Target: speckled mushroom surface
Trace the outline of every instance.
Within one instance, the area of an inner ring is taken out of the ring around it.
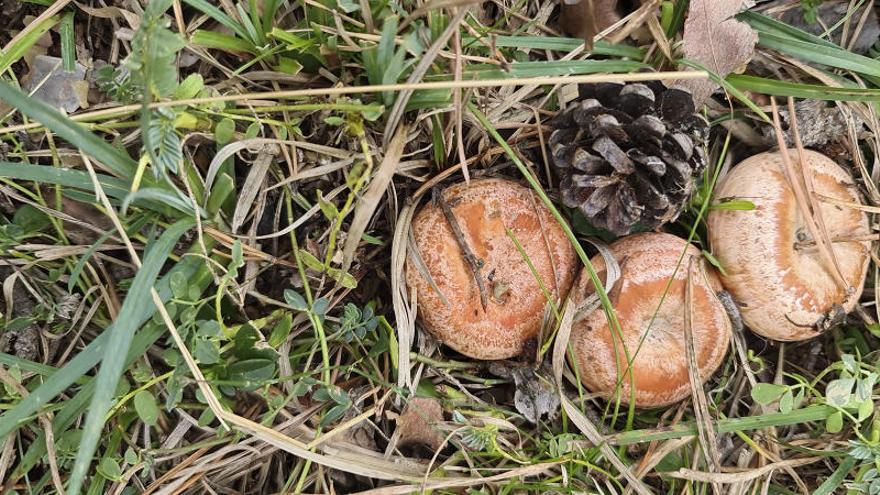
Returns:
[[[740,306],[744,322],[754,332],[773,339],[784,341],[804,340],[818,335],[829,320],[853,309],[861,294],[869,263],[870,242],[851,239],[870,234],[869,221],[866,214],[854,208],[821,201],[821,195],[848,203],[861,203],[859,192],[850,174],[830,159],[819,153],[806,150],[804,164],[819,200],[819,208],[844,279],[849,286],[849,291],[836,281],[832,267],[815,244],[785,174],[781,154],[777,152],[755,155],[736,165],[717,187],[715,194],[717,198],[740,198],[753,202],[756,209],[748,211],[712,210],[708,217],[709,237],[713,252],[726,271],[721,281]],[[788,150],[793,162],[797,163],[797,150]]]
[[[488,296],[486,310],[481,305],[479,290],[471,270],[440,206],[430,202],[417,213],[412,224],[412,231],[419,254],[433,281],[433,286],[419,270],[411,252],[406,263],[406,285],[416,290],[419,317],[423,325],[442,342],[459,352],[473,358],[489,360],[509,358],[520,354],[526,341],[534,337],[541,328],[547,300],[529,266],[506,231],[509,229],[521,245],[545,287],[556,300],[566,295],[573,281],[578,264],[575,251],[556,220],[531,189],[505,179],[481,179],[453,185],[442,192],[444,200],[450,207],[470,249],[483,264],[481,272]]]
[[[722,286],[713,268],[706,263],[699,249],[672,235],[663,233],[642,233],[623,238],[609,246],[620,267],[620,278],[608,294],[620,325],[622,340],[612,333],[605,311],[600,307],[575,322],[572,327],[571,344],[581,380],[589,390],[612,400],[619,381],[622,403],[630,403],[630,376],[626,372],[626,355],[635,356],[632,373],[635,389],[635,406],[648,408],[668,405],[688,397],[691,392],[687,364],[685,314],[689,307],[692,312],[691,325],[696,359],[702,382],[708,380],[722,362],[728,348],[732,324],[716,295]],[[578,303],[595,291],[589,276],[583,272],[573,292],[573,300]],[[598,255],[592,262],[601,280],[605,281],[605,260]],[[691,288],[690,306],[685,303],[689,272]],[[679,258],[687,250],[680,265]]]

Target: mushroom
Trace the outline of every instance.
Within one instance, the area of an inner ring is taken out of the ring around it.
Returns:
[[[721,290],[720,280],[714,270],[703,258],[698,248],[675,236],[663,233],[641,233],[622,238],[610,246],[611,253],[620,266],[620,277],[608,294],[620,327],[620,334],[610,328],[606,313],[601,306],[573,322],[571,338],[574,359],[582,382],[591,391],[607,399],[615,398],[620,387],[619,399],[624,403],[630,402],[630,374],[627,370],[627,355],[634,357],[632,368],[635,406],[647,408],[666,406],[688,397],[691,392],[687,347],[689,324],[700,383],[705,382],[717,370],[727,351],[732,327],[729,317],[716,294]],[[573,302],[580,303],[595,291],[590,279],[584,272],[573,290]],[[591,260],[601,279],[605,278],[606,264],[601,255]],[[690,324],[685,322],[690,311]]]
[[[816,244],[787,178],[781,154],[777,152],[762,153],[748,158],[731,169],[716,189],[715,196],[719,198],[741,198],[755,204],[754,210],[713,209],[708,216],[708,232],[713,253],[724,269],[721,282],[739,304],[744,323],[756,333],[775,340],[796,341],[814,337],[835,324],[856,305],[861,293],[870,261],[870,242],[864,239],[870,234],[868,215],[856,208],[862,201],[851,175],[826,156],[813,151],[804,150],[803,166],[814,190],[821,222],[826,227],[836,264]],[[796,168],[798,151],[788,150]]]
[[[533,191],[510,180],[498,179],[481,179],[451,186],[419,211],[411,224],[416,249],[406,261],[406,280],[410,290],[416,293],[419,315],[424,326],[441,341],[460,353],[476,359],[491,360],[510,358],[519,355],[528,341],[537,335],[542,325],[549,295],[555,302],[564,297],[572,284],[577,263],[576,253],[561,227]],[[520,243],[523,253],[517,248],[514,238]]]

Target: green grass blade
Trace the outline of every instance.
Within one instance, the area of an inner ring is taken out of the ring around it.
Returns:
[[[74,144],[80,149],[109,168],[118,175],[124,178],[133,177],[138,164],[125,153],[115,148],[99,137],[86,129],[80,124],[74,122],[46,103],[40,100],[29,96],[17,88],[4,81],[0,81],[0,99],[29,117],[38,121],[64,139]]]
[[[745,22],[760,33],[766,33],[789,38],[795,40],[802,41],[833,48],[840,48],[831,42],[822,38],[770,17],[756,12],[746,10],[736,16],[737,19]]]
[[[717,433],[727,433],[806,423],[809,422],[824,421],[827,416],[835,411],[834,407],[823,405],[815,405],[785,413],[779,412],[740,418],[729,418],[717,420],[714,425]],[[622,446],[697,435],[697,425],[693,422],[684,422],[676,425],[661,429],[637,430],[627,431],[605,437],[609,444]]]
[[[156,286],[163,301],[168,301],[171,296],[170,283],[171,273],[182,273],[192,286],[198,287],[198,293],[191,301],[198,299],[213,279],[207,265],[199,257],[187,256],[162,278]],[[69,400],[64,401],[62,408],[56,413],[53,422],[53,431],[57,439],[84,411],[94,391],[95,379],[91,379]],[[131,345],[126,363],[126,368],[144,354],[166,331],[163,325],[148,324],[137,333]],[[40,432],[30,446],[13,473],[14,479],[19,479],[32,469],[46,455],[46,446],[44,433]],[[105,343],[110,334],[110,328],[88,346],[94,345],[101,338]],[[139,326],[148,320],[151,314],[138,315]],[[98,362],[96,358],[89,368]],[[0,353],[0,364],[4,356]],[[211,240],[207,239],[209,244],[208,249],[210,249]]]
[[[771,18],[755,12],[746,11],[736,17],[747,23],[759,33],[759,46],[781,52],[801,59],[810,62],[853,71],[872,76],[880,77],[880,61],[850,52],[822,38]]]
[[[36,26],[23,37],[20,39],[4,53],[0,54],[0,73],[4,72],[13,64],[23,57],[26,52],[50,29],[59,22],[59,16],[54,16],[46,19]]]
[[[809,62],[852,71],[871,76],[880,77],[880,62],[836,47],[830,47],[808,42],[794,40],[773,34],[765,33],[759,33],[759,45],[797,58]]]
[[[235,53],[247,53],[258,54],[258,51],[254,45],[236,36],[227,34],[204,30],[196,30],[193,34],[191,38],[192,43],[210,49],[217,49],[228,52]]]
[[[510,64],[508,71],[491,64],[482,64],[471,66],[464,74],[464,79],[497,79],[527,77],[550,77],[608,72],[609,73],[623,73],[634,72],[649,66],[640,62],[617,60],[572,60],[568,61],[557,61],[547,62],[543,61],[521,62]]]
[[[193,219],[186,219],[177,222],[169,227],[149,249],[118,314],[115,327],[109,338],[101,359],[101,366],[96,378],[95,392],[92,398],[68,487],[70,495],[78,495],[101,437],[107,414],[110,408],[114,393],[124,370],[125,361],[138,325],[135,316],[147,310],[153,304],[150,294],[157,277],[169,254],[183,233],[194,225]]]
[[[880,89],[848,88],[839,88],[826,86],[791,82],[753,76],[732,74],[727,77],[727,82],[741,91],[751,91],[776,96],[788,96],[811,99],[835,101],[857,101],[880,102]]]
[[[94,185],[88,173],[84,171],[31,164],[20,163],[0,162],[0,177],[10,178],[16,180],[37,182],[43,184],[59,185],[94,192]],[[129,192],[126,181],[102,174],[96,174],[99,182],[107,195],[110,197],[123,200]]]
[[[526,49],[537,49],[569,52],[583,45],[583,40],[571,38],[532,36],[494,36],[493,40],[496,47],[504,47]],[[643,58],[645,54],[644,50],[626,45],[609,43],[601,40],[595,43],[594,49],[590,53],[597,55],[629,58],[639,60]],[[466,46],[476,42],[478,38],[470,37],[464,37],[461,42]]]
[[[840,493],[838,490],[842,488],[841,486],[848,473],[854,468],[858,461],[854,458],[850,456],[845,456],[841,462],[835,470],[816,490],[812,492],[812,495],[831,495],[835,493]]]
[[[5,353],[0,352],[0,364],[10,367],[16,367],[24,371],[35,373],[47,376],[53,374],[57,369],[55,367],[36,362]]]
[[[185,3],[197,9],[231,30],[244,40],[251,40],[248,33],[241,24],[234,20],[218,8],[204,0],[184,0]]]
[[[113,323],[64,366],[50,376],[39,386],[13,408],[0,416],[0,437],[4,437],[23,424],[26,418],[34,414],[44,405],[64,391],[78,380],[97,364],[111,334],[115,332],[118,323]],[[171,297],[170,280],[173,273],[182,273],[187,279],[194,278],[198,270],[207,271],[202,260],[195,257],[185,257],[170,270],[157,284],[157,289],[164,302]],[[142,308],[131,320],[138,326],[143,325],[155,312],[156,308],[152,304]]]
[[[70,72],[74,71],[76,67],[75,42],[74,31],[74,12],[68,11],[62,18],[60,26],[61,56],[64,70]]]

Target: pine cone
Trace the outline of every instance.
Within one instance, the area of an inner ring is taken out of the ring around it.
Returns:
[[[677,218],[693,191],[695,178],[705,169],[706,157],[704,148],[710,124],[696,112],[690,93],[679,89],[668,89],[658,82],[628,84],[610,83],[580,85],[580,99],[555,117],[552,123],[554,130],[549,141],[553,162],[559,175],[562,200],[566,206],[580,209],[591,224],[621,236],[639,229],[654,229]]]

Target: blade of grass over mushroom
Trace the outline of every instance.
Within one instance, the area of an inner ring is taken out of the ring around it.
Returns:
[[[751,91],[772,96],[784,96],[831,101],[855,101],[880,102],[880,89],[858,88],[838,88],[822,85],[809,84],[784,81],[748,75],[737,75],[729,75],[726,80],[731,86],[743,91]]]
[[[118,175],[127,178],[133,176],[138,164],[130,157],[122,151],[114,147],[65,116],[46,103],[36,98],[31,97],[4,81],[0,81],[0,100],[4,101],[22,113],[33,119],[38,121],[61,137],[72,143],[76,143],[77,147],[93,157]]]
[[[95,392],[90,404],[69,485],[70,494],[77,495],[96,451],[116,387],[124,371],[125,360],[137,327],[136,315],[143,313],[153,304],[148,295],[152,288],[162,266],[181,235],[196,224],[192,219],[185,219],[171,225],[147,251],[143,261],[143,266],[138,270],[117,318],[118,325],[114,326],[101,359],[101,365],[96,378]]]
[[[594,286],[601,305],[608,318],[610,328],[616,329],[617,334],[620,335],[620,324],[617,318],[616,313],[601,280],[595,270],[589,258],[584,251],[570,227],[543,190],[538,182],[525,165],[513,151],[505,140],[497,131],[485,115],[476,108],[471,101],[467,103],[468,109],[504,151],[550,211],[563,230],[575,249]],[[627,428],[631,429],[634,415],[634,401],[630,401],[629,413],[627,417]],[[636,478],[632,486],[641,492],[644,488]],[[631,473],[627,472],[622,474],[630,479]],[[630,361],[630,356],[626,352],[626,358]],[[625,466],[619,467],[625,470]]]
[[[467,107],[493,139],[504,149],[507,155],[516,166],[526,180],[551,212],[556,220],[560,225],[577,253],[595,286],[600,298],[603,307],[613,315],[614,311],[608,296],[589,259],[570,227],[534,177],[505,140],[497,131],[485,115],[474,106],[472,102],[468,102]]]
[[[561,314],[553,298],[536,269],[534,265],[513,231],[509,228],[504,228],[507,235],[515,245],[523,260],[527,265],[533,277],[537,282],[542,293],[549,304],[557,320],[561,320]]]
[[[584,251],[573,232],[559,212],[552,203],[536,180],[509,145],[493,126],[486,116],[475,107],[472,103],[468,101],[468,108],[486,130],[498,143],[551,212],[564,231],[569,240],[573,245],[597,292],[601,305],[607,316],[612,334],[621,335],[619,322],[606,290],[598,276],[589,258]],[[632,427],[634,416],[634,401],[630,400],[627,417],[627,429]],[[624,347],[624,353],[628,363],[632,363],[632,358],[628,350]],[[628,376],[632,379],[633,373],[621,375]],[[631,392],[634,392],[634,387],[631,387]]]
[[[66,364],[51,375],[39,386],[12,408],[0,416],[0,437],[4,437],[22,425],[24,420],[37,412],[40,408],[79,380],[101,360],[101,355],[106,352],[106,346],[111,335],[115,332],[120,320],[110,325],[96,338],[78,353]],[[170,280],[175,273],[181,273],[185,278],[197,281],[206,279],[208,271],[204,261],[194,257],[185,257],[172,268],[156,285],[163,299],[167,300],[171,297]],[[155,313],[155,308],[151,303],[137,307],[139,311],[131,316],[130,323],[136,326],[142,325]],[[145,350],[153,342],[149,342],[143,349]]]

